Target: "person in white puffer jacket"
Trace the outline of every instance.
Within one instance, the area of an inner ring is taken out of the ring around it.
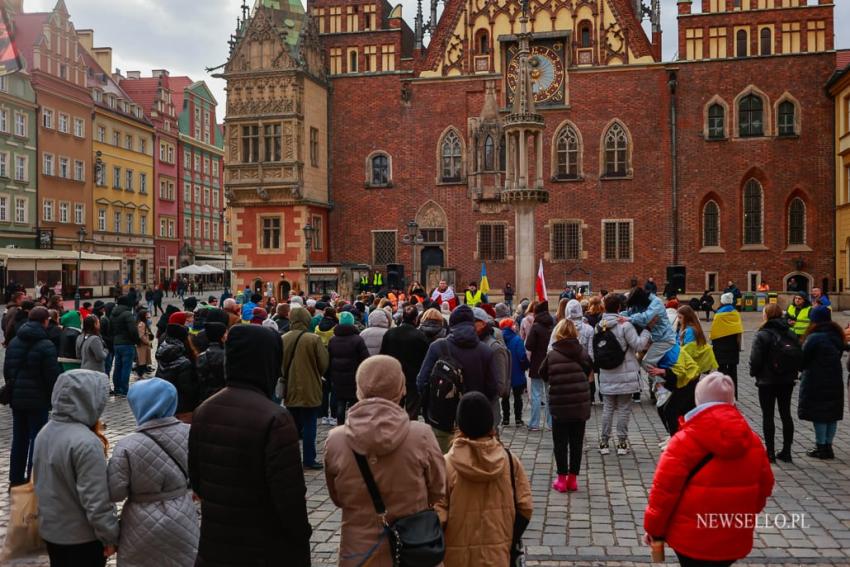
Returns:
[[[368,321],[368,327],[359,334],[366,344],[370,356],[379,355],[384,336],[391,326],[391,316],[383,309],[376,309],[369,314]]]

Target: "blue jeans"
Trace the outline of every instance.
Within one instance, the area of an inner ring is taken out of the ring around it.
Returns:
[[[317,423],[319,407],[287,407],[295,422],[303,443],[303,461],[305,466],[310,466],[316,463],[316,445]]]
[[[529,424],[529,428],[536,428],[540,426],[540,418],[541,404],[545,402],[545,395],[546,389],[543,380],[538,378],[531,378],[531,392],[530,396],[531,414]],[[551,418],[551,414],[547,413],[547,425],[551,428],[552,421]]]
[[[114,390],[116,394],[126,395],[129,388],[129,379],[132,369],[135,352],[135,346],[131,345],[115,345],[114,350],[114,361],[115,365],[113,377]]]
[[[816,443],[819,445],[831,445],[837,430],[837,424],[836,420],[831,422],[814,422],[814,425],[816,437]]]
[[[10,485],[12,486],[25,483],[30,476],[32,465],[32,458],[35,439],[40,430],[48,422],[48,410],[17,410],[13,408],[12,413],[13,426],[12,435],[12,442],[10,458]]]

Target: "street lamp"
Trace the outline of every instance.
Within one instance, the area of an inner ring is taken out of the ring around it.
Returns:
[[[78,235],[79,247],[77,264],[76,269],[76,286],[74,299],[75,301],[75,310],[79,311],[80,304],[81,263],[81,257],[83,244],[87,235],[86,228],[80,227],[78,231]]]
[[[416,245],[424,243],[424,239],[420,232],[418,223],[414,220],[409,220],[407,224],[407,233],[402,238],[402,242],[405,244],[411,245],[412,249],[411,256],[411,277],[415,280],[420,280],[416,276],[415,269]]]
[[[310,294],[310,281],[311,259],[311,251],[316,228],[309,223],[303,227],[303,230],[305,239],[306,259],[306,264],[307,270],[305,278],[306,292],[308,297]]]
[[[226,292],[229,288],[230,280],[227,265],[227,260],[230,244],[227,240],[223,240],[222,245],[224,253],[224,265],[223,284]],[[222,233],[225,239],[227,234],[226,223],[226,212],[227,208],[225,205],[220,212],[220,217]]]

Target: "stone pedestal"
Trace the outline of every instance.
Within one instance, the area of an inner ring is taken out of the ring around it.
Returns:
[[[519,203],[514,206],[515,212],[516,241],[515,252],[515,291],[519,299],[524,297],[533,298],[535,294],[536,270],[537,266],[535,240],[536,236],[535,213],[536,203],[530,202],[528,203]]]

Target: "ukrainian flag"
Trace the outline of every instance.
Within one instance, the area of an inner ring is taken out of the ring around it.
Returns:
[[[482,262],[481,274],[481,278],[479,288],[480,292],[484,295],[488,293],[490,289],[486,269],[486,265]]]

